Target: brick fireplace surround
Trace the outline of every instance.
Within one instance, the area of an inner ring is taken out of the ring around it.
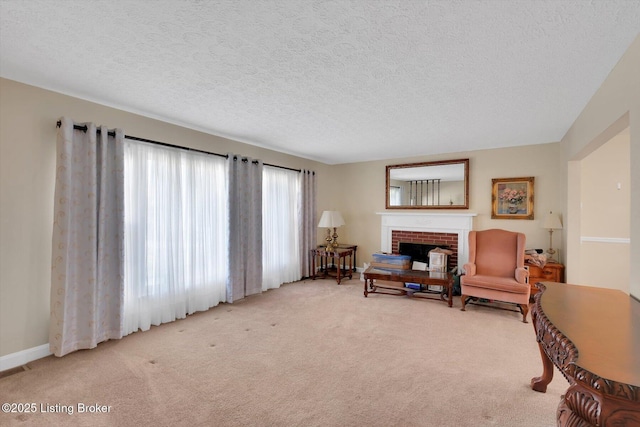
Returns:
[[[473,213],[425,213],[403,212],[378,212],[381,217],[381,252],[398,253],[398,242],[421,243],[440,243],[448,245],[455,253],[450,260],[450,265],[457,265],[460,269],[468,260],[468,233],[473,229],[473,218],[477,215]]]

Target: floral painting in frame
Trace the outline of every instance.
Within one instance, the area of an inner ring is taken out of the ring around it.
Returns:
[[[534,220],[534,177],[521,177],[519,178],[500,178],[492,179],[492,219],[523,219]]]

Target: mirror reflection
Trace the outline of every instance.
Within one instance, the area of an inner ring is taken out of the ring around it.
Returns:
[[[386,166],[386,208],[419,209],[468,209],[468,159],[459,159],[455,160],[392,165]]]

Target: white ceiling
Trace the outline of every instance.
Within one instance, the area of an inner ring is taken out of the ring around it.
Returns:
[[[331,164],[552,142],[559,141],[640,31],[640,1],[636,0],[271,0],[187,1],[169,0],[0,0],[0,76],[221,136]]]

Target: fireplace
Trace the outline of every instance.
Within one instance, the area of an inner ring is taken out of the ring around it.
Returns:
[[[380,212],[381,217],[381,251],[389,253],[399,253],[398,242],[433,243],[447,245],[454,253],[449,260],[449,265],[461,268],[468,260],[468,233],[472,230],[473,218],[477,214],[461,214],[397,212],[399,213]]]

